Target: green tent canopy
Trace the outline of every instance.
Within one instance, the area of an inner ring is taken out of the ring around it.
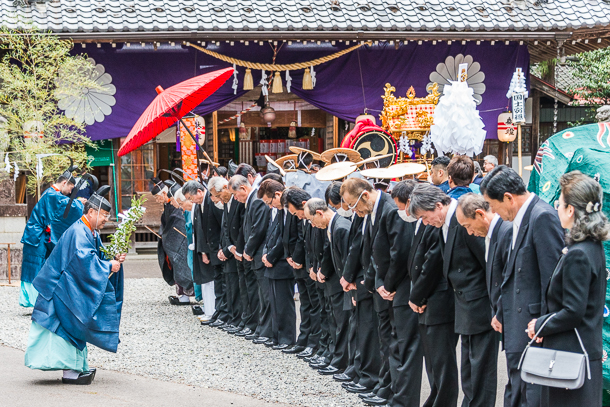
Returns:
[[[534,192],[551,205],[559,198],[560,192],[559,178],[562,174],[577,170],[598,180],[604,190],[603,209],[604,213],[610,218],[610,123],[598,123],[567,129],[554,135],[542,144],[537,154],[528,187],[529,191]],[[603,341],[604,351],[603,369],[604,381],[603,406],[610,405],[610,361],[607,356],[610,351],[610,290],[607,289],[604,310]],[[610,242],[604,242],[606,259],[607,279],[610,278]]]

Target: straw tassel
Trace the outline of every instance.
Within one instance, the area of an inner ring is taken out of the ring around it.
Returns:
[[[302,87],[303,90],[311,90],[313,89],[313,85],[310,70],[310,68],[306,68],[304,72]]]
[[[253,79],[252,75],[251,70],[252,69],[248,68],[245,73],[244,80],[243,90],[251,90],[254,88],[253,83]]]
[[[279,71],[276,71],[274,77],[272,87],[272,93],[283,93],[283,88],[281,76]]]

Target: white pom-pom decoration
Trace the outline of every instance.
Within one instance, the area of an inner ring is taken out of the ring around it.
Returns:
[[[472,89],[464,82],[453,82],[444,87],[443,94],[434,112],[434,122],[430,130],[431,139],[439,153],[448,153],[472,156],[481,154],[486,135],[484,124],[477,111]]]

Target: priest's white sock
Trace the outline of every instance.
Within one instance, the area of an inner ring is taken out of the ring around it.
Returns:
[[[190,302],[190,300],[189,296],[185,295],[181,295],[179,298],[179,301],[182,302],[188,302],[186,303]]]
[[[80,372],[73,370],[63,370],[63,378],[68,379],[76,379],[79,377],[80,373]]]

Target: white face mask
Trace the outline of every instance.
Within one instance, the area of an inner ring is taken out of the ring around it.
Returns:
[[[353,215],[353,211],[351,209],[349,210],[345,210],[341,207],[340,207],[336,209],[337,214],[344,217],[348,218],[352,216]]]
[[[224,208],[224,204],[220,201],[217,202],[213,204],[219,209],[223,210]]]
[[[417,221],[417,218],[414,217],[410,215],[407,215],[406,210],[406,209],[404,210],[398,210],[398,214],[403,221],[411,223]]]

